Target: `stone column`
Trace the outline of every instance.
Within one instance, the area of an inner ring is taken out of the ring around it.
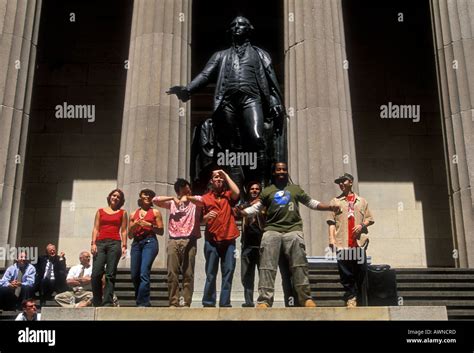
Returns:
[[[37,43],[41,6],[41,0],[1,0],[0,5],[0,246],[10,245],[14,247],[17,243],[17,234],[19,234],[20,204],[22,193],[22,185],[31,97],[36,58]],[[0,259],[0,267],[6,264]]]
[[[474,267],[474,191],[472,187],[474,183],[474,108],[474,2],[470,0],[431,0],[431,6],[435,51],[437,63],[438,85],[442,115],[443,129],[448,177],[448,187],[451,209],[454,246],[458,253],[457,267]]]
[[[285,87],[286,105],[289,111],[289,164],[290,174],[294,182],[302,186],[304,190],[314,198],[327,203],[340,191],[334,182],[336,176],[349,172],[357,179],[357,172],[347,69],[350,67],[350,60],[346,56],[341,0],[308,0],[304,1],[294,0],[285,0]],[[302,205],[301,211],[304,223],[305,238],[308,255],[323,255],[328,243],[328,232],[325,220],[326,212],[310,211]]]
[[[191,15],[192,0],[165,0],[143,1],[134,1],[129,57],[129,70],[127,78],[120,153],[118,184],[124,190],[127,201],[125,207],[131,211],[136,209],[139,189],[151,188],[159,195],[174,195],[173,184],[177,177],[184,177],[188,175],[189,148],[190,134],[189,130],[190,112],[187,106],[179,102],[175,95],[170,96],[165,93],[168,88],[175,85],[185,85],[189,81],[190,69]],[[164,237],[160,237],[160,251],[156,267],[166,267]]]

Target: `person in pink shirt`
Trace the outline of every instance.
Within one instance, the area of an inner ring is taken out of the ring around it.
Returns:
[[[197,243],[197,239],[201,237],[200,230],[201,207],[185,200],[185,196],[191,196],[192,192],[190,183],[184,179],[178,178],[174,185],[174,190],[178,196],[158,196],[153,199],[153,203],[160,207],[168,209],[170,213],[169,218],[168,227],[169,239],[167,249],[167,258],[169,303],[170,307],[190,307],[192,300],[194,285],[194,272]],[[182,269],[183,279],[183,294],[181,298],[179,295],[179,277],[180,269]]]

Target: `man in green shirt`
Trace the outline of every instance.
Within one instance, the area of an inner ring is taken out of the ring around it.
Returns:
[[[310,286],[308,275],[308,266],[305,249],[302,220],[299,211],[299,202],[313,210],[330,211],[338,212],[340,207],[323,204],[313,199],[298,185],[289,183],[287,163],[279,162],[274,165],[273,176],[273,184],[262,191],[259,202],[241,211],[244,217],[258,213],[264,206],[266,210],[266,223],[260,247],[259,289],[258,308],[272,307],[274,296],[274,284],[279,261],[280,253],[287,258],[292,275],[294,289],[298,298],[300,305],[307,307],[317,306],[311,298]]]

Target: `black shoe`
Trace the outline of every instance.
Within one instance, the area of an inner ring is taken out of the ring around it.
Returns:
[[[217,306],[214,304],[203,304],[203,307],[210,307],[214,308]]]
[[[246,307],[253,307],[251,308],[255,307],[255,304],[254,303],[243,303],[241,306],[245,308]]]

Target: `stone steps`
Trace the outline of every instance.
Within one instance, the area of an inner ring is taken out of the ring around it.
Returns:
[[[435,268],[419,269],[404,269],[396,269],[397,277],[398,296],[402,299],[404,306],[446,306],[449,319],[474,320],[474,269]],[[339,275],[335,265],[323,267],[310,265],[309,277],[312,290],[312,295],[319,307],[344,307],[343,294],[343,289],[339,282]],[[168,307],[167,274],[166,269],[155,269],[151,271],[152,306]],[[130,278],[130,270],[125,268],[120,268],[117,273],[116,292],[121,307],[135,306],[134,291]],[[0,319],[6,318],[11,319],[12,315],[5,313],[0,315]],[[58,306],[54,301],[48,301],[45,306]],[[201,299],[196,297],[193,301],[198,301]],[[0,269],[1,274],[4,269]]]
[[[474,289],[474,283],[458,282],[455,283],[451,282],[434,282],[436,283],[430,282],[422,283],[414,282],[416,283],[406,282],[397,283],[397,287],[399,290],[418,289],[424,289],[422,288],[431,289],[438,289],[443,288],[457,290],[469,290]]]
[[[449,318],[453,320],[471,320],[474,316],[474,308],[470,309],[449,309],[448,314],[449,312]]]
[[[439,291],[410,291],[398,290],[398,295],[404,299],[409,298],[420,298],[418,299],[425,298],[445,298],[450,297],[455,298],[470,299],[474,299],[474,291],[445,291],[447,290]]]
[[[166,296],[164,299],[156,298],[152,296],[151,301],[150,300],[152,307],[168,307],[169,305],[168,297]],[[134,297],[122,298],[122,296],[119,297],[119,303],[120,307],[135,307],[136,303]]]
[[[448,317],[455,319],[474,319],[474,269],[435,268],[419,269],[407,269],[396,269],[397,274],[398,294],[402,298],[405,306],[422,306],[436,305],[448,306]],[[313,297],[319,307],[341,307],[345,305],[343,299],[343,289],[339,282],[339,276],[336,265],[322,267],[310,267],[309,274]],[[128,269],[119,269],[117,279],[117,293],[121,306],[134,306],[133,293],[133,287],[130,281],[130,275]],[[155,301],[152,294],[152,306],[168,306],[167,297],[167,287],[166,283],[167,277],[166,270],[162,269],[152,270],[152,289],[165,291],[163,295],[156,296],[161,300]]]
[[[448,275],[448,274],[397,274],[397,282],[406,282],[410,281],[423,282],[463,282],[474,283],[474,275],[468,274],[457,274],[453,273]]]
[[[474,283],[474,275],[468,274],[460,274],[462,275],[454,274],[399,274],[397,271],[397,282],[401,283],[406,282],[431,282],[435,283],[440,282],[459,282]],[[320,274],[310,273],[309,277],[310,281],[315,282],[339,282],[339,274]]]
[[[119,299],[121,306],[122,304],[122,299],[128,300],[129,299],[133,299],[135,298],[135,294],[134,290],[126,290],[120,289],[122,290],[116,290],[115,292],[117,296]],[[151,291],[151,300],[158,300],[156,299],[163,300],[167,300],[168,298],[168,293],[167,288],[165,292],[164,290],[158,291]]]
[[[382,321],[415,320],[433,320],[442,321],[447,320],[446,307],[435,307],[426,306],[422,307],[369,307],[347,308],[343,307],[289,308],[256,309],[248,308],[161,308],[157,307],[145,308],[126,307],[116,308],[87,308],[83,309],[43,308],[43,320],[62,321],[94,320],[99,321],[105,320],[110,321],[132,320],[147,321],[266,321],[362,321],[371,321],[378,320]]]
[[[129,281],[131,284],[131,280],[130,273],[122,273],[118,272],[116,278],[116,283],[124,282],[128,283]],[[152,282],[155,281],[164,281],[166,284],[167,279],[167,275],[166,274],[156,273],[152,273],[150,276]]]
[[[431,274],[444,274],[448,273],[461,274],[467,274],[474,275],[474,269],[466,268],[398,268],[394,270],[396,270],[397,274],[424,274],[422,273]]]
[[[118,290],[133,289],[133,285],[131,282],[127,282],[123,281],[124,282],[116,282],[115,288]],[[152,282],[150,286],[151,286],[151,289],[154,289],[167,290],[167,284],[164,280],[163,282]]]
[[[0,311],[0,321],[3,320],[13,321],[20,312],[21,311]]]

